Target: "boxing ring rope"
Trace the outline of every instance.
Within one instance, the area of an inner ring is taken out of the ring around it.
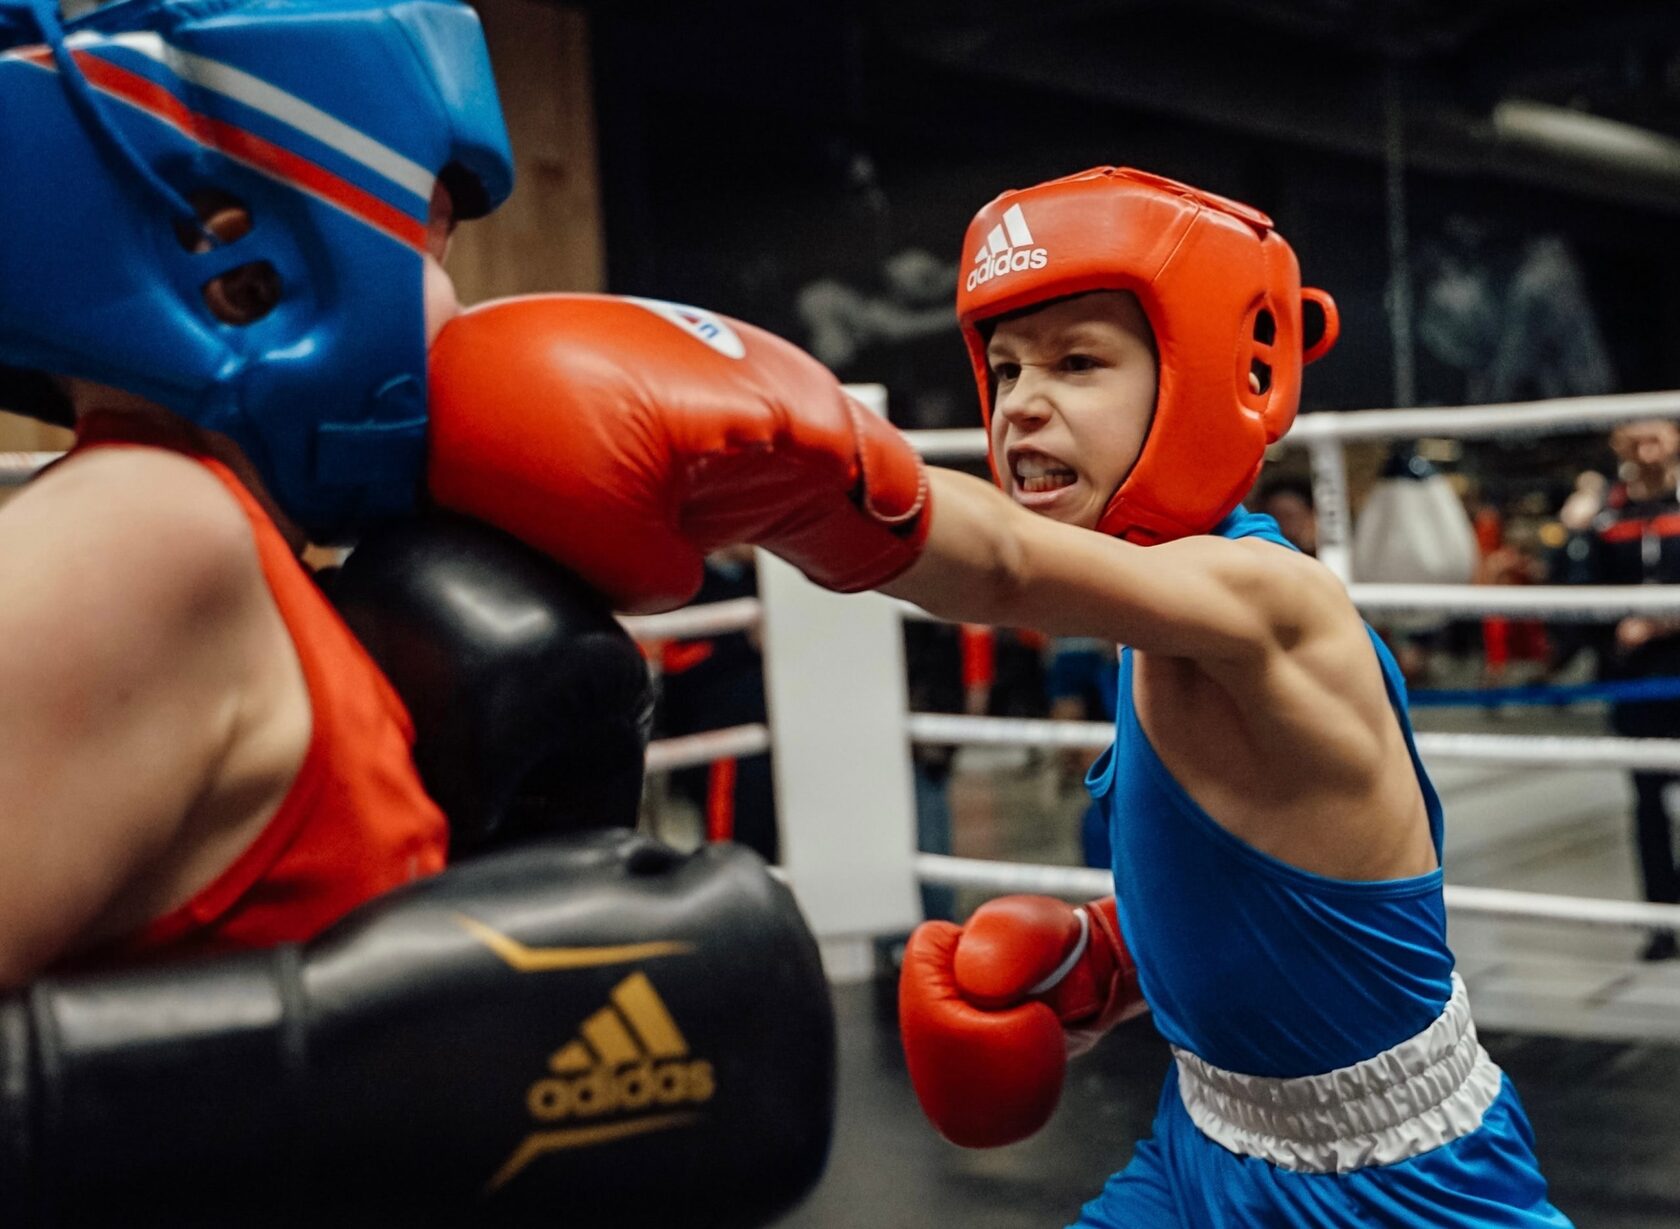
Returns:
[[[1680,905],[1596,899],[1448,884],[1443,890],[1447,908],[1458,916],[1512,922],[1564,923],[1611,930],[1680,929]],[[922,883],[959,888],[979,889],[997,895],[1022,892],[1085,900],[1113,895],[1112,873],[1106,869],[1013,863],[930,854],[916,854],[915,870]]]
[[[1349,573],[1342,441],[1435,434],[1479,436],[1598,426],[1659,414],[1680,415],[1680,392],[1441,410],[1378,410],[1300,418],[1288,440],[1314,450],[1315,486],[1322,502],[1326,469],[1331,469],[1328,519],[1320,502],[1322,544],[1326,519],[1341,522],[1342,536],[1331,541],[1332,563],[1339,547],[1341,576]],[[1629,614],[1680,614],[1680,587],[1585,587],[1350,584],[1350,596],[1364,612],[1427,612],[1461,618],[1497,614],[1558,620],[1609,620]],[[847,711],[858,706],[877,713],[876,726],[891,724],[901,760],[913,744],[1099,750],[1113,738],[1109,723],[990,718],[909,712],[902,693],[902,645],[893,640],[878,642],[900,675],[895,717],[883,719],[879,693],[888,685],[848,679],[822,701],[828,713],[823,736],[844,747],[849,729],[869,724]],[[914,812],[905,796],[892,823],[868,817],[887,852],[873,876],[850,877],[853,900],[863,900],[899,870],[904,886],[920,883],[1002,892],[1034,891],[1085,899],[1112,891],[1106,870],[981,861],[913,852]],[[1680,740],[1439,733],[1418,734],[1418,751],[1430,762],[1550,768],[1680,771]],[[761,556],[766,605],[755,609],[750,598],[719,606],[705,617],[692,610],[625,621],[639,638],[676,638],[744,629],[757,623],[766,629],[767,689],[776,690],[775,674],[799,675],[801,652],[842,653],[817,635],[803,651],[769,633],[779,592],[857,612],[873,606],[893,630],[905,619],[933,619],[916,606],[880,597],[839,598],[819,592],[779,561]],[[1680,927],[1680,907],[1448,884],[1445,903],[1455,916],[1511,922],[1570,924],[1617,931]],[[771,703],[771,729],[744,727],[655,744],[648,753],[651,770],[773,749],[787,759],[779,727],[799,705]],[[834,841],[832,829],[858,825],[857,812],[841,816],[838,796],[823,799],[835,814],[825,821],[811,821],[817,805],[783,805],[784,845],[798,851],[815,822],[831,861],[848,847]],[[983,431],[909,432],[912,442],[932,461],[971,462],[986,454]],[[875,911],[874,925],[822,923],[818,906],[817,931],[829,941],[843,934],[900,930],[915,920],[916,908],[898,893],[898,906]],[[813,878],[794,869],[788,875],[804,902],[812,890]],[[814,617],[814,608],[783,612],[784,626]],[[871,839],[859,830],[849,845],[853,855]],[[856,704],[846,704],[847,687],[855,687]],[[777,768],[779,798],[784,791],[783,771]],[[854,957],[852,973],[867,975]]]
[[[64,454],[57,452],[30,452],[0,451],[0,488],[21,486],[31,478],[42,468]]]
[[[1562,622],[1608,622],[1630,615],[1680,614],[1680,586],[1492,586],[1445,584],[1392,584],[1354,583],[1345,585],[1354,604],[1364,612],[1437,614],[1473,618],[1494,614]],[[907,602],[898,603],[904,618],[925,621],[940,621],[937,617]]]
[[[1464,762],[1552,767],[1680,770],[1680,740],[1419,733],[1416,737],[1419,752],[1432,762]],[[1680,906],[1594,899],[1447,884],[1444,890],[1446,907],[1456,915],[1503,921],[1571,923],[1613,930],[1680,929]],[[943,714],[912,714],[907,721],[911,738],[916,744],[1102,750],[1113,739],[1111,723],[974,717]],[[1108,895],[1113,887],[1109,870],[998,862],[931,854],[916,854],[915,870],[922,883],[1003,893],[1028,892],[1085,899]]]
[[[1419,732],[1414,737],[1420,754],[1428,761],[1561,768],[1607,768],[1680,772],[1680,739],[1444,733]],[[907,720],[911,742],[921,745],[1012,747],[1101,751],[1114,739],[1113,723],[967,716],[954,714],[912,713]]]
[[[761,724],[748,724],[658,740],[649,745],[645,765],[649,772],[668,772],[676,769],[707,764],[723,759],[743,758],[771,750],[771,734],[768,726]]]
[[[1305,446],[1310,452],[1319,539],[1318,558],[1346,583],[1352,576],[1349,542],[1351,518],[1346,486],[1345,442],[1353,440],[1387,440],[1429,436],[1488,438],[1504,435],[1534,435],[1600,428],[1649,417],[1680,417],[1680,390],[1496,404],[1418,409],[1380,409],[1300,415],[1281,444]],[[985,432],[976,429],[908,433],[929,461],[973,461],[986,456]],[[1468,612],[1464,607],[1439,608],[1419,603],[1402,593],[1362,595],[1365,586],[1349,585],[1350,592],[1361,609],[1391,613],[1418,610]],[[1474,613],[1528,615],[1530,607],[1486,604]],[[1567,617],[1577,608],[1566,600],[1555,617]],[[1659,603],[1641,613],[1665,609]],[[1454,600],[1451,594],[1440,594],[1442,600]],[[1545,597],[1524,599],[1544,603]]]
[[[661,641],[698,638],[749,630],[759,625],[762,617],[762,604],[756,597],[744,597],[688,607],[655,615],[620,616],[619,620],[636,640],[644,644]]]

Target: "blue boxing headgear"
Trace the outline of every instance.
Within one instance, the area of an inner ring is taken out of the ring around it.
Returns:
[[[60,24],[56,0],[0,0],[0,363],[14,396],[8,407],[49,417],[42,404],[16,403],[18,387],[52,388],[38,372],[81,377],[137,393],[235,441],[256,466],[278,503],[318,541],[334,541],[414,508],[424,481],[427,416],[423,269],[430,195],[441,176],[464,217],[499,206],[512,187],[511,156],[481,31],[474,11],[457,0],[122,0]],[[249,265],[279,287],[278,303],[250,324],[229,324],[211,311],[203,290],[212,280]],[[250,212],[250,230],[226,242],[206,241],[188,198],[206,191],[233,197]]]

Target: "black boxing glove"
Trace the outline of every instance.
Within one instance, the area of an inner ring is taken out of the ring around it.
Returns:
[[[714,845],[688,856],[628,832],[596,832],[542,841],[477,859],[364,906],[313,942],[158,968],[47,979],[0,1001],[0,1223],[7,1225],[439,1225],[738,1226],[766,1224],[814,1184],[825,1162],[834,1110],[834,1019],[815,944],[788,893],[747,850]]]
[[[377,530],[363,538],[343,567],[322,582],[330,599],[401,695],[416,724],[415,761],[425,787],[450,820],[452,858],[546,833],[590,827],[634,826],[642,792],[645,753],[652,718],[653,690],[645,658],[599,596],[553,562],[509,536],[467,518],[437,514]]]

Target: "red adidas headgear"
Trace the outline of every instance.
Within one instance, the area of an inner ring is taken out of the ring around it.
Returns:
[[[980,325],[988,319],[1063,297],[1099,290],[1127,290],[1136,296],[1153,330],[1160,376],[1154,416],[1140,456],[1099,519],[1097,530],[1147,545],[1207,531],[1233,509],[1258,476],[1266,447],[1286,433],[1298,409],[1302,367],[1329,351],[1339,332],[1338,313],[1328,293],[1300,286],[1297,259],[1265,213],[1148,172],[1101,166],[1026,189],[1005,192],[981,210],[967,229],[957,302],[959,320],[973,363],[990,443],[992,389]],[[1324,335],[1302,353],[1302,300],[1317,302],[1325,316]],[[1260,376],[1261,392],[1250,391],[1250,372]]]

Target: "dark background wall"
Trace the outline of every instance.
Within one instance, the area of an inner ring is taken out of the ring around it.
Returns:
[[[896,421],[915,427],[973,425],[973,392],[949,309],[962,232],[973,211],[1000,190],[1105,162],[1143,166],[1255,204],[1270,212],[1300,253],[1306,281],[1331,289],[1343,309],[1343,342],[1307,381],[1307,409],[1396,404],[1395,350],[1385,300],[1392,278],[1386,169],[1397,138],[1404,167],[1406,268],[1413,300],[1415,404],[1680,387],[1680,141],[1680,5],[1469,2],[1224,1],[850,4],[616,4],[591,9],[609,289],[696,302],[760,323],[814,349],[845,378],[887,383]],[[1501,130],[1495,108],[1515,99],[1633,122],[1660,144],[1633,157],[1526,140]]]

